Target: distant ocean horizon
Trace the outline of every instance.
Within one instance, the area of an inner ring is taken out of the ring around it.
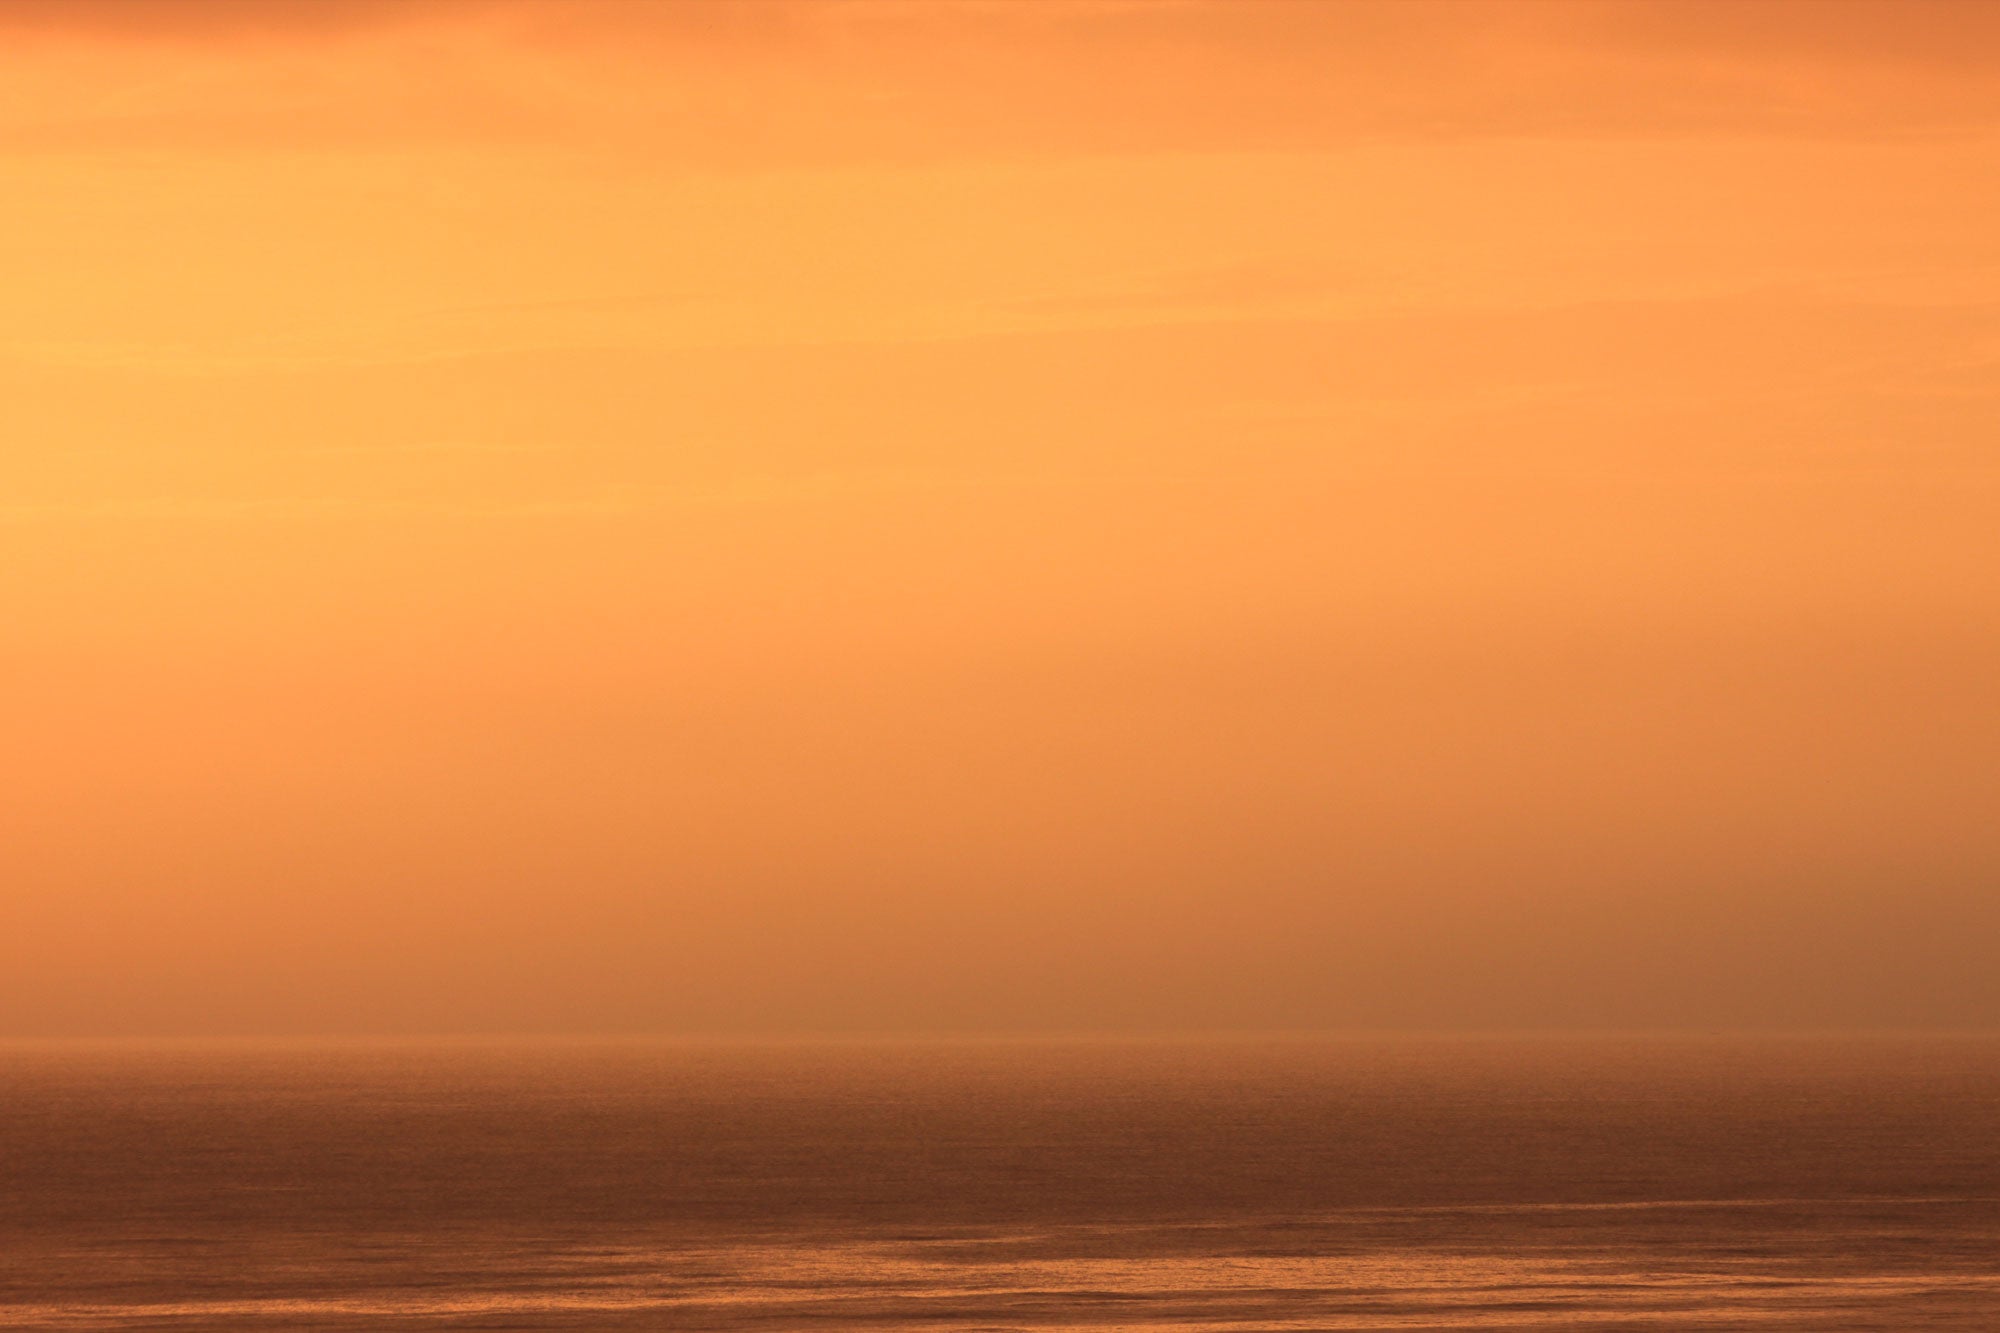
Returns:
[[[1515,1035],[838,1039],[499,1038],[0,1042],[0,1328],[81,1330],[476,1329],[1428,1329],[1643,1328],[1877,1330],[2000,1328],[2000,1035]]]

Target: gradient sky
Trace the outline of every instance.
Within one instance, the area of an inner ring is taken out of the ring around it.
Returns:
[[[313,0],[0,0],[0,1035],[2000,1025],[2000,5],[1981,3],[1310,3],[686,4]]]

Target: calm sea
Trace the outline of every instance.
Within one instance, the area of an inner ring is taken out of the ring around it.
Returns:
[[[638,1044],[0,1049],[0,1327],[11,1329],[1613,1329],[2000,1330],[2000,1040],[1608,1040],[766,1045]]]

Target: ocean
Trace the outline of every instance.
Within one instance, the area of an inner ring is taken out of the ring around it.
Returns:
[[[649,1041],[140,1046],[20,1044],[0,1048],[0,1328],[70,1330],[790,1329],[1445,1330],[1527,1329],[2000,1330],[2000,1039],[1654,1038],[725,1043]]]

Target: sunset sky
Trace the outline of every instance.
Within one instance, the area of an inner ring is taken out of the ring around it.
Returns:
[[[0,1035],[2000,1027],[2000,3],[1259,3],[1255,0],[739,4],[502,0],[0,0]]]

